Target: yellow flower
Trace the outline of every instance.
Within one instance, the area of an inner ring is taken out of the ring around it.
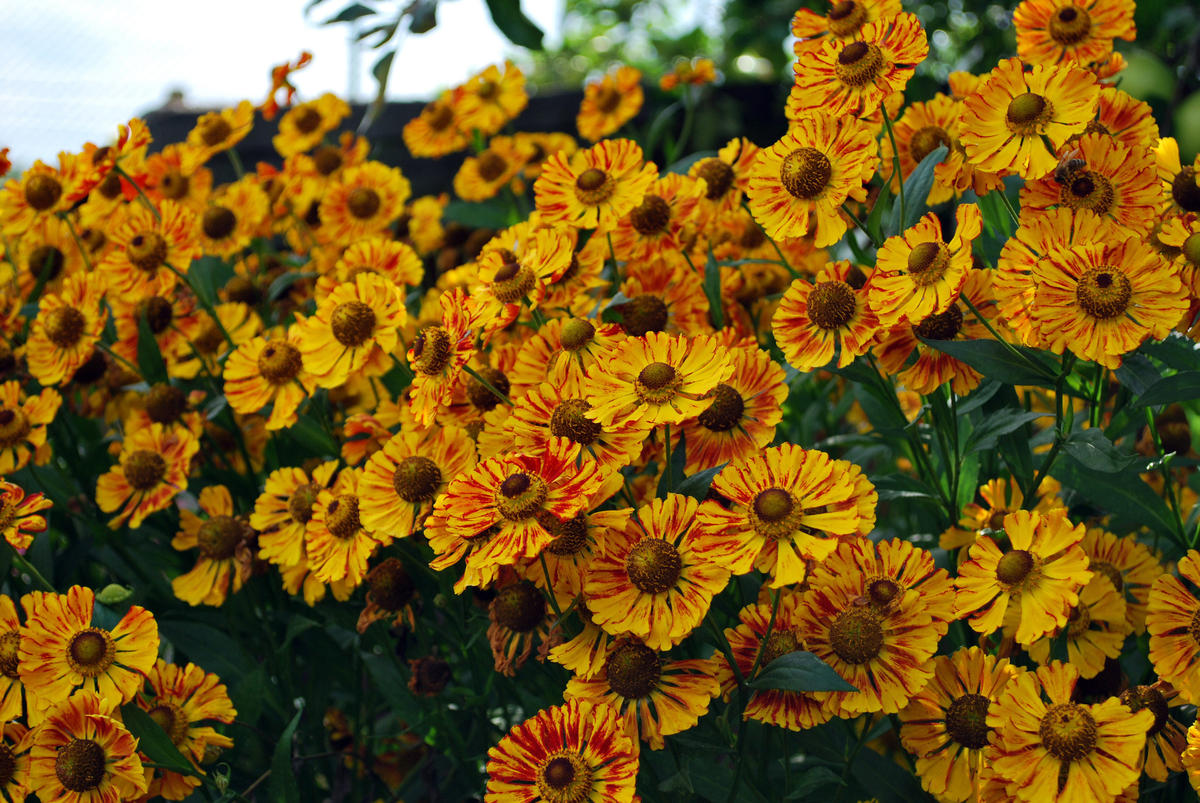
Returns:
[[[544,223],[562,223],[581,228],[607,230],[615,226],[618,220],[640,203],[656,177],[657,169],[653,162],[643,164],[642,148],[633,140],[619,139],[599,142],[589,150],[576,152],[569,157],[561,151],[548,158],[534,186],[536,204]]]

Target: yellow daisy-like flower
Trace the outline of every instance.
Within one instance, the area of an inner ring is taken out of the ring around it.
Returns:
[[[470,130],[463,123],[455,99],[462,91],[446,91],[438,98],[426,105],[418,116],[406,123],[402,131],[403,139],[411,154],[416,157],[435,158],[466,148],[471,142]]]
[[[700,200],[704,197],[707,187],[706,182],[671,172],[659,178],[648,188],[641,202],[620,220],[612,232],[612,243],[617,258],[634,264],[665,252],[676,252],[682,248],[685,228],[694,222]]]
[[[187,136],[187,143],[202,155],[202,161],[206,161],[219,152],[230,149],[248,135],[253,126],[254,118],[254,106],[247,100],[243,100],[235,107],[202,114]]]
[[[1037,285],[1031,315],[1044,340],[1045,347],[1059,354],[1068,348],[1079,357],[1115,369],[1121,365],[1122,357],[1149,338],[1162,339],[1179,323],[1188,306],[1188,295],[1173,264],[1166,262],[1155,249],[1136,236],[1121,239],[1101,240],[1051,252],[1032,266],[1032,274]]]
[[[57,701],[47,714],[44,723],[33,732],[27,772],[28,789],[42,800],[58,803],[117,803],[142,797],[147,791],[147,779],[138,751],[138,741],[123,725],[116,710],[118,701],[87,690]]]
[[[13,599],[6,595],[0,595],[0,717],[7,723],[20,718],[24,710],[25,693],[19,670],[19,647],[22,628]]]
[[[138,528],[149,514],[166,508],[177,494],[185,490],[192,457],[198,452],[200,444],[195,435],[183,426],[167,427],[156,423],[132,432],[123,442],[118,464],[97,479],[96,502],[101,510],[108,513],[121,510],[108,524],[115,529],[127,523],[130,528]]]
[[[522,308],[535,309],[542,302],[547,284],[568,269],[572,256],[571,238],[563,229],[547,227],[532,228],[520,224],[498,235],[485,245],[477,260],[478,279],[482,285],[472,296],[476,314],[485,324],[485,331],[492,332],[502,328],[516,320]]]
[[[202,255],[196,235],[196,216],[190,209],[166,199],[159,204],[159,215],[140,204],[129,204],[121,208],[108,230],[108,237],[115,246],[95,268],[106,280],[110,295],[134,302],[156,295],[166,295],[172,291],[178,280],[175,271],[186,273],[192,261]]]
[[[729,379],[733,371],[732,358],[715,337],[709,336],[695,338],[675,337],[652,331],[643,338],[629,338],[614,348],[606,360],[601,360],[588,380],[584,396],[591,406],[587,416],[605,426],[619,420],[631,419],[650,425],[680,423],[703,412],[710,405],[705,396],[721,382]]]
[[[50,446],[47,441],[46,427],[55,417],[62,403],[62,396],[54,389],[48,388],[35,395],[25,395],[18,380],[11,380],[0,385],[0,477],[10,474],[26,466],[32,457],[35,465],[44,465],[51,456]]]
[[[111,630],[93,625],[95,597],[92,589],[74,585],[64,594],[33,592],[21,599],[27,620],[20,634],[17,670],[29,696],[30,712],[43,712],[81,687],[114,702],[130,701],[141,688],[144,674],[155,664],[159,644],[158,627],[152,613],[134,605]]]
[[[862,202],[866,199],[865,184],[876,171],[878,146],[869,128],[856,119],[811,114],[794,122],[785,136],[760,153],[750,172],[746,189],[750,211],[773,240],[802,237],[815,230],[814,245],[822,248],[837,242],[846,231],[847,225],[840,212],[840,206],[848,199]]]
[[[346,168],[330,185],[320,203],[320,227],[332,240],[345,244],[349,244],[364,237],[381,233],[402,214],[404,204],[411,195],[411,185],[399,169],[376,161],[369,161],[363,164]]]
[[[665,654],[654,650],[636,640],[619,640],[608,649],[601,673],[591,678],[576,676],[568,682],[564,695],[568,701],[575,699],[610,705],[619,712],[624,730],[637,749],[642,741],[648,742],[651,750],[661,750],[665,745],[663,737],[684,731],[694,726],[707,713],[711,700],[720,692],[716,678],[717,664],[714,660],[700,659],[671,661]]]
[[[16,276],[17,288],[22,299],[31,300],[33,292],[40,284],[42,295],[60,292],[66,279],[87,269],[84,256],[72,232],[71,223],[59,217],[51,217],[38,220],[25,231],[7,255]]]
[[[983,499],[983,504],[973,501],[963,506],[958,526],[950,528],[939,538],[939,548],[949,550],[971,545],[981,530],[1003,530],[1003,520],[1005,515],[1025,508],[1024,495],[1017,482],[1001,477],[987,481],[979,487],[977,498]],[[1046,476],[1040,485],[1037,503],[1029,508],[1040,513],[1045,513],[1061,504],[1056,497],[1061,487],[1055,479]],[[960,552],[960,557],[965,558],[966,552]],[[1086,552],[1087,537],[1083,543]]]
[[[290,426],[297,421],[297,410],[300,404],[315,389],[315,382],[305,367],[300,349],[303,342],[299,332],[294,329],[287,336],[274,338],[258,337],[241,344],[226,360],[223,371],[225,396],[231,408],[237,412],[246,415],[260,413],[269,405],[273,406],[265,424],[268,430],[276,430]]]
[[[625,731],[624,723],[616,710],[607,705],[576,699],[562,705],[546,709],[511,729],[488,753],[486,803],[537,803],[541,801],[593,801],[597,803],[628,803],[633,800],[638,766],[638,750]]]
[[[222,605],[231,589],[236,594],[249,577],[252,559],[248,543],[254,534],[242,517],[235,516],[233,500],[228,489],[220,484],[202,489],[198,498],[199,508],[207,516],[203,519],[191,510],[180,510],[180,530],[170,543],[177,550],[197,549],[199,554],[193,570],[172,579],[172,587],[176,597],[191,605]]]
[[[432,509],[433,503],[453,479],[471,470],[476,464],[475,446],[466,431],[458,427],[442,427],[425,431],[402,431],[391,438],[368,460],[359,481],[359,511],[364,527],[391,538],[405,538],[412,534]]]
[[[498,131],[524,109],[528,101],[523,72],[509,60],[502,67],[492,65],[470,79],[453,98],[459,119],[458,124],[464,131],[478,130],[485,136],[490,136]]]
[[[358,240],[346,248],[334,265],[333,270],[318,277],[314,295],[319,305],[339,284],[354,280],[361,273],[376,273],[386,277],[398,286],[415,287],[420,285],[424,275],[424,268],[420,257],[411,245],[383,236],[372,236]]]
[[[1133,0],[1023,0],[1013,12],[1013,23],[1017,36],[1017,52],[1019,57],[1029,63],[1050,65],[1064,62],[1087,66],[1104,61],[1112,52],[1115,37],[1130,41],[1136,37]]]
[[[827,40],[848,41],[862,38],[862,28],[868,23],[889,20],[902,12],[900,0],[828,0],[829,6],[826,14],[806,8],[796,11],[791,22],[791,32],[797,39],[794,48],[796,57],[800,57],[818,48]]]
[[[525,158],[513,137],[497,136],[489,140],[487,148],[476,155],[466,157],[453,179],[454,192],[462,199],[468,201],[483,201],[493,197],[516,176],[525,164]]]
[[[42,512],[50,509],[54,504],[41,493],[28,493],[18,485],[4,480],[0,480],[0,536],[21,555],[32,543],[35,535],[48,529],[46,517]],[[0,705],[0,720],[9,719],[3,715],[3,709]]]
[[[940,222],[936,215],[929,213],[901,235],[888,238],[878,251],[876,269],[869,280],[869,303],[881,326],[889,328],[902,323],[917,325],[928,316],[945,313],[956,301],[972,267],[972,243],[982,230],[982,216],[976,204],[960,204],[955,211],[956,226],[953,238],[945,243]]]
[[[988,710],[987,723],[994,735],[985,753],[996,778],[1005,784],[1010,799],[1034,803],[1112,800],[1137,780],[1146,733],[1154,721],[1154,715],[1146,708],[1134,713],[1116,697],[1092,706],[1071,701],[1079,676],[1072,665],[1055,662],[1034,672],[1020,673],[1007,684],[997,706]]]
[[[399,331],[407,321],[407,313],[396,285],[384,276],[371,273],[359,273],[354,280],[339,286],[319,305],[314,315],[298,327],[299,349],[304,369],[310,373],[319,387],[338,387],[352,375],[370,364],[381,364],[399,343]]]
[[[367,571],[367,562],[379,546],[390,543],[391,537],[366,529],[361,522],[359,489],[361,470],[345,469],[339,473],[331,488],[319,490],[305,533],[305,547],[309,567],[318,581],[331,583],[346,580],[353,586],[360,584]]]
[[[585,85],[583,98],[576,120],[577,129],[583,138],[594,142],[613,134],[640,111],[644,101],[644,94],[641,84],[642,72],[634,67],[623,65],[606,74],[598,81],[591,82]]]
[[[69,275],[58,294],[45,294],[40,298],[38,315],[33,324],[26,347],[26,357],[30,372],[42,385],[57,385],[73,377],[78,369],[92,356],[107,321],[108,309],[102,305],[105,292],[104,280],[96,273]]]
[[[1174,138],[1164,136],[1154,147],[1155,157],[1160,181],[1170,196],[1170,204],[1167,211],[1172,214],[1200,213],[1200,155],[1190,164],[1182,164],[1178,144]]]
[[[1010,546],[1003,552],[990,536],[980,536],[970,548],[968,560],[960,567],[957,583],[956,611],[959,616],[970,616],[970,626],[981,634],[993,633],[1005,623],[1008,607],[1016,605],[1020,610],[1015,633],[1017,643],[1026,645],[1066,624],[1072,607],[1079,604],[1078,590],[1092,579],[1087,558],[1079,544],[1085,533],[1083,525],[1072,525],[1062,508],[1046,514],[1019,510],[1004,517],[1003,528]]]
[[[159,152],[147,157],[144,167],[145,194],[153,201],[159,203],[168,200],[175,202],[199,215],[212,187],[212,172],[203,166],[202,152],[184,143],[174,143],[166,146]]]
[[[1172,575],[1163,574],[1154,581],[1150,594],[1146,626],[1149,633],[1149,657],[1159,677],[1175,686],[1186,701],[1195,704],[1200,701],[1200,644],[1195,635],[1198,629],[1195,623],[1200,621],[1200,603],[1189,588]],[[1192,585],[1200,584],[1200,552],[1190,550],[1178,563],[1178,573]]]
[[[731,213],[740,207],[748,181],[749,172],[761,149],[745,137],[733,138],[717,152],[717,156],[699,159],[689,168],[688,175],[705,181],[705,191],[700,204],[700,213],[704,219]]]
[[[307,523],[311,520],[314,505],[321,490],[329,487],[338,467],[337,461],[326,461],[309,472],[300,468],[286,467],[275,470],[266,479],[263,492],[256,501],[254,511],[250,514],[249,523],[258,533],[259,557],[283,567],[296,566],[305,562],[304,534]]]
[[[657,169],[653,162],[643,163],[642,149],[635,141],[626,139],[600,141],[590,149],[576,152],[570,156],[563,152],[556,153],[547,160],[534,186],[535,202],[544,223],[560,223],[581,228],[607,230],[615,226],[618,220],[639,204],[657,176]]]
[[[1058,638],[1065,640],[1068,660],[1078,671],[1081,678],[1093,678],[1105,667],[1105,659],[1115,659],[1120,656],[1125,638],[1133,630],[1127,621],[1125,600],[1105,574],[1093,571],[1093,577],[1079,592],[1079,602],[1071,608],[1065,628],[1054,631],[1033,642],[1027,650],[1031,658],[1044,666],[1050,661]],[[1009,613],[1010,617],[1017,612],[1013,608]]]
[[[322,141],[326,133],[334,130],[351,111],[347,103],[331,93],[324,93],[318,99],[292,106],[280,119],[278,132],[271,140],[277,152],[284,158],[310,150]]]
[[[1145,632],[1151,585],[1164,572],[1161,563],[1149,546],[1140,543],[1135,536],[1120,537],[1099,528],[1088,528],[1081,545],[1089,560],[1089,569],[1108,578],[1127,603],[1126,616],[1131,629],[1138,634]]]
[[[884,99],[903,90],[918,65],[928,54],[928,39],[916,15],[904,12],[894,16],[867,23],[860,28],[853,40],[828,39],[794,63],[795,81],[787,102],[788,119],[793,120],[815,113],[826,114],[833,118],[842,115],[865,117],[875,114]]]
[[[982,170],[1002,175],[1015,174],[1027,179],[1037,179],[1051,173],[1058,164],[1058,156],[1042,141],[1045,136],[1056,150],[1074,135],[1083,132],[1096,110],[1099,94],[1095,76],[1088,71],[1067,65],[1057,66],[1036,65],[1028,73],[1019,59],[1011,58],[1003,61],[982,81],[975,93],[965,98],[960,125],[960,139],[968,160]]]
[[[1193,789],[1200,793],[1200,721],[1190,726],[1186,735],[1186,748],[1182,753],[1181,759]]]
[[[989,768],[984,749],[988,746],[992,730],[988,724],[989,712],[999,711],[998,700],[1007,685],[1020,671],[1006,659],[989,655],[977,647],[958,650],[951,655],[934,657],[932,680],[899,713],[901,743],[916,759],[916,774],[925,790],[945,801],[956,803],[980,799],[982,781]]]
[[[228,258],[237,254],[249,246],[252,238],[260,234],[269,211],[269,199],[254,175],[249,175],[244,178],[215,192],[209,199],[209,203],[197,218],[197,240],[204,254]]]
[[[724,588],[730,576],[728,570],[710,561],[699,546],[695,531],[697,500],[677,494],[668,494],[665,499],[656,499],[638,509],[636,517],[630,518],[623,529],[610,531],[603,552],[593,557],[586,572],[583,592],[594,621],[612,635],[634,634],[652,649],[667,650],[687,637],[703,620],[713,596]]]
[[[1184,726],[1171,715],[1171,709],[1181,707],[1184,703],[1173,686],[1160,680],[1152,684],[1131,686],[1120,693],[1119,699],[1135,713],[1146,708],[1155,716],[1147,732],[1147,739],[1142,764],[1145,775],[1157,781],[1165,781],[1170,773],[1183,771],[1184,767],[1181,755],[1187,746],[1187,736]]]
[[[604,467],[616,469],[634,462],[641,453],[650,427],[631,421],[617,421],[605,427],[587,416],[592,406],[582,396],[582,386],[565,378],[565,372],[556,372],[561,381],[544,383],[530,390],[516,402],[504,424],[504,438],[515,450],[533,453],[543,450],[551,438],[563,437],[580,446],[582,459],[594,461]],[[692,444],[689,440],[688,447],[690,453]]]
[[[761,454],[726,467],[714,477],[712,490],[731,502],[729,508],[707,500],[696,514],[706,557],[727,567],[735,574],[746,574],[753,567],[769,574],[771,588],[779,588],[803,581],[807,573],[807,560],[822,561],[836,549],[840,537],[864,537],[874,528],[877,493],[859,467],[847,461],[832,460],[826,453],[786,444],[766,449]]]
[[[843,368],[869,349],[879,328],[879,322],[869,303],[868,288],[873,286],[873,278],[869,281],[860,268],[844,259],[826,265],[812,283],[804,278],[795,279],[787,289],[773,315],[771,325],[776,342],[790,365],[798,371],[810,371],[827,366],[836,356],[838,367]]]
[[[440,410],[448,404],[455,389],[461,380],[463,369],[475,352],[474,339],[479,318],[474,301],[461,288],[442,294],[439,300],[442,311],[441,322],[421,328],[414,338],[406,356],[414,374],[409,399],[412,415],[420,426],[427,427],[433,424]]]

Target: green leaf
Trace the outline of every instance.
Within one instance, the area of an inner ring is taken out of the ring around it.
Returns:
[[[409,29],[412,33],[421,34],[432,30],[437,24],[437,0],[416,0],[406,9],[411,18]],[[380,44],[386,43],[391,37],[391,33]],[[394,34],[394,25],[392,32]]]
[[[1137,351],[1159,360],[1177,371],[1191,371],[1195,370],[1200,359],[1200,345],[1180,333],[1172,332],[1164,340],[1156,342],[1146,341]]]
[[[474,228],[486,228],[499,229],[507,226],[508,210],[499,203],[451,201],[445,208],[443,212],[443,218],[448,221],[455,222]]]
[[[998,341],[987,339],[957,341],[943,340],[920,339],[931,348],[941,351],[980,371],[985,376],[993,378],[1005,384],[1054,387],[1058,370],[1040,351],[1013,344],[1006,345]]]
[[[188,277],[198,296],[206,303],[213,306],[219,303],[217,288],[226,280],[231,271],[224,261],[219,258],[211,256],[204,256],[191,262],[187,270]]]
[[[374,10],[360,3],[354,3],[345,7],[335,16],[324,21],[322,24],[327,25],[343,22],[349,22],[367,16],[371,16],[376,13]]]
[[[658,499],[665,499],[668,492],[668,485],[673,490],[678,488],[682,485],[684,478],[684,468],[686,461],[686,449],[684,432],[680,428],[677,434],[677,440],[671,451],[669,464],[660,479],[656,494]]]
[[[1000,437],[1020,429],[1026,424],[1039,418],[1052,415],[1048,413],[1028,412],[1015,409],[1004,409],[999,411],[988,413],[972,432],[963,449],[964,453],[990,450],[996,446]]]
[[[917,778],[907,767],[903,767],[891,757],[882,755],[874,750],[868,748],[859,750],[854,759],[851,774],[856,784],[882,803],[915,803],[934,800],[922,788]]]
[[[169,736],[153,718],[134,703],[121,706],[122,719],[126,729],[138,740],[138,750],[146,754],[151,761],[171,771],[190,776],[201,777],[190,761],[181,754]]]
[[[522,12],[519,0],[485,0],[493,21],[499,30],[514,44],[534,50],[542,50],[543,32],[531,21]]]
[[[1124,386],[1134,393],[1140,395],[1162,378],[1160,369],[1147,357],[1140,352],[1124,355],[1121,366],[1114,371],[1114,377]]]
[[[292,762],[293,744],[294,736],[303,712],[303,702],[281,735],[272,756],[268,788],[268,799],[274,803],[299,803],[300,793]]]
[[[692,497],[701,501],[706,498],[714,478],[728,463],[721,464],[704,470],[684,478],[674,489],[676,493]]]
[[[718,156],[718,152],[709,150],[696,152],[678,159],[666,168],[663,173],[671,173],[686,174],[693,164],[707,158],[713,158]]]
[[[286,293],[291,286],[297,282],[311,278],[315,278],[318,274],[314,272],[290,271],[281,275],[272,281],[268,289],[267,296],[267,301],[271,302],[276,300]]]
[[[166,382],[167,378],[166,366],[159,349],[158,344],[150,327],[147,310],[143,310],[139,316],[138,323],[138,335],[137,358],[139,370],[147,383],[153,385]]]
[[[810,800],[828,800],[832,798],[829,787],[840,787],[843,783],[840,776],[827,767],[818,765],[806,770],[800,777],[798,781],[793,781],[790,791],[783,799],[803,801]]]
[[[247,670],[243,655],[237,643],[225,632],[209,625],[193,621],[159,617],[160,634],[187,658],[224,678],[241,677]]]
[[[292,436],[310,451],[319,455],[335,455],[339,454],[338,446],[324,429],[311,417],[302,414],[294,425],[287,429],[288,434]]]
[[[867,230],[872,238],[879,243],[884,241],[881,227],[884,213],[889,212],[891,207],[895,202],[890,194],[879,193],[865,222]]]
[[[395,50],[391,50],[378,59],[372,68],[372,74],[380,86],[381,91],[386,89],[387,84],[390,71],[395,54]]]
[[[709,247],[707,260],[704,268],[703,287],[710,306],[709,317],[714,329],[719,330],[723,328],[723,307],[721,295],[721,270],[715,259],[713,251]]]
[[[814,654],[806,651],[795,651],[781,656],[773,661],[754,678],[747,683],[750,687],[758,689],[775,689],[789,691],[831,691],[852,692],[858,690],[842,678],[827,664]]]
[[[936,495],[930,487],[919,480],[904,474],[887,474],[889,475],[873,476],[870,479],[876,489],[879,501],[888,501],[900,499],[929,499],[936,500]]]
[[[999,195],[1005,190],[1001,188],[988,193],[981,197],[977,197],[976,201],[988,232],[995,237],[1006,239],[1012,234],[1012,220],[1007,208],[1001,200]]]
[[[1200,398],[1200,371],[1188,371],[1165,377],[1159,380],[1143,391],[1134,403],[1137,406],[1158,406]]]
[[[967,396],[959,400],[955,408],[959,417],[963,416],[972,411],[981,407],[993,398],[1002,386],[1002,384],[992,379],[984,379],[976,389]]]
[[[1090,470],[1107,473],[1121,472],[1139,458],[1128,450],[1117,447],[1098,427],[1072,432],[1063,444],[1064,451]]]
[[[1068,453],[1054,465],[1050,473],[1068,487],[1103,511],[1115,514],[1131,522],[1136,522],[1169,536],[1175,536],[1175,520],[1163,501],[1140,477],[1126,473],[1118,474],[1100,473],[1088,468]]]
[[[905,203],[904,218],[900,218],[900,206],[898,198],[894,200],[888,223],[888,231],[894,234],[899,234],[914,225],[927,210],[926,201],[934,180],[934,169],[948,153],[946,146],[940,145],[923,159],[903,183]]]

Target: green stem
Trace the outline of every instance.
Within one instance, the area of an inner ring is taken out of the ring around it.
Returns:
[[[32,564],[25,556],[13,549],[13,562],[17,564],[23,571],[27,573],[43,587],[43,589],[51,593],[55,592],[55,588]]]
[[[466,373],[472,377],[504,403],[508,406],[513,406],[513,402],[508,396],[497,389],[486,379],[468,365],[464,365],[463,368]]]
[[[780,263],[789,273],[793,278],[797,278],[801,275],[790,264],[778,243],[775,239],[771,237],[759,220],[755,217],[751,211],[747,201],[743,198],[742,207],[758,227],[765,238],[770,242],[778,257]]]
[[[125,171],[118,165],[114,165],[113,169],[117,174],[125,179],[134,187],[138,194],[140,199],[150,210],[158,221],[162,220],[161,213],[136,180]]]
[[[841,206],[842,211],[852,220],[856,227],[866,235],[873,246],[877,249],[881,247],[881,243],[875,238],[860,219],[849,209],[848,205],[844,202]]]
[[[1160,456],[1159,466],[1163,481],[1163,493],[1172,512],[1179,543],[1186,548],[1190,545],[1184,532],[1183,521],[1175,491],[1167,457],[1163,452],[1161,440],[1154,422],[1154,418],[1151,408],[1147,407],[1145,412],[1148,428],[1154,444],[1156,454]]]
[[[671,430],[669,422],[664,422],[664,441],[664,462],[663,483],[667,493],[671,493],[672,489],[671,464]]]
[[[1045,367],[1035,362],[1018,350],[1010,343],[1002,337],[992,324],[971,301],[965,294],[958,297],[977,318],[979,321],[998,342],[1015,357],[1034,369],[1036,373],[1045,374]]]
[[[189,289],[212,319],[215,325],[232,350],[236,345],[221,321],[214,306],[201,295],[192,284],[186,274],[167,262],[162,263]]]
[[[755,677],[770,639],[776,619],[782,595],[781,590],[775,590],[772,609],[762,641],[762,645],[757,654],[749,674],[750,679]]]
[[[1014,224],[1019,226],[1019,215],[1017,211],[1013,206],[1011,201],[1006,194],[1003,187],[1001,187],[994,192],[998,192],[1000,197],[1010,216],[1010,217]]]
[[[244,177],[245,173],[244,167],[239,156],[234,148],[232,147],[225,150],[236,177],[239,180]]]
[[[539,554],[539,559],[546,583],[546,593],[557,620],[561,621],[563,616],[562,611],[557,601],[556,595],[551,584],[551,578],[543,549]]]
[[[1103,366],[1098,364],[1096,380],[1091,396],[1090,425],[1094,428],[1100,428],[1103,416],[1103,391],[1107,374],[1107,369]]]
[[[903,176],[900,172],[900,166],[899,151],[892,126],[892,123],[885,104],[881,102],[880,109],[884,124],[893,152],[893,175],[900,175],[901,179],[898,186],[898,197],[900,212],[900,225],[903,229],[906,218],[906,202]]]

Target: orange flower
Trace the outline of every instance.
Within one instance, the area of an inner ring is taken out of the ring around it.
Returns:
[[[48,388],[36,395],[28,396],[23,392],[19,381],[11,380],[0,385],[0,477],[10,474],[26,466],[32,457],[36,465],[44,465],[50,458],[51,450],[47,440],[46,426],[54,419],[62,402],[62,396],[55,390]]]
[[[605,75],[599,81],[588,83],[584,88],[584,95],[576,121],[580,136],[591,141],[598,141],[615,132],[636,115],[643,105],[644,96],[641,84],[642,72],[634,67],[620,66],[616,70]]]
[[[289,427],[297,421],[297,410],[300,404],[314,389],[316,383],[305,368],[300,348],[302,344],[301,334],[294,329],[288,336],[272,338],[258,337],[241,344],[225,361],[223,376],[225,396],[232,409],[245,415],[259,413],[271,404],[272,410],[266,422],[268,431]]]
[[[298,327],[297,337],[304,368],[311,374],[319,387],[340,387],[352,374],[370,367],[375,374],[387,368],[388,357],[399,343],[399,330],[406,322],[407,314],[396,285],[382,275],[371,273],[360,273],[354,279],[339,286],[318,307],[314,315]]]
[[[158,215],[141,204],[124,205],[107,231],[115,247],[97,266],[97,271],[105,278],[109,292],[114,296],[133,302],[155,295],[168,295],[176,285],[178,279],[175,271],[186,273],[192,261],[202,254],[196,238],[196,216],[191,210],[170,200],[160,202]]]
[[[132,528],[139,528],[148,514],[166,508],[178,493],[186,489],[191,459],[199,450],[199,442],[189,430],[180,426],[169,428],[157,423],[130,433],[123,444],[118,464],[98,479],[95,501],[103,512],[121,511],[108,524],[115,529],[126,523]]]
[[[798,371],[811,371],[826,366],[837,356],[837,366],[843,368],[869,349],[879,328],[876,316],[868,306],[868,288],[873,283],[867,280],[862,270],[848,261],[842,260],[826,265],[813,284],[803,278],[795,279],[788,288],[775,311],[771,325],[776,341],[790,365]]]
[[[107,319],[107,309],[101,306],[105,290],[103,281],[96,273],[72,275],[66,280],[60,293],[44,295],[40,300],[38,316],[34,321],[27,345],[26,355],[30,372],[44,385],[59,384],[73,377],[76,371],[92,356]]]
[[[528,101],[523,72],[510,61],[505,61],[502,72],[499,66],[492,65],[470,79],[454,96],[461,128],[466,132],[476,128],[485,136],[492,136],[524,109]]]
[[[619,219],[639,204],[656,177],[657,169],[653,162],[643,163],[643,154],[639,145],[631,139],[603,140],[587,151],[578,151],[569,157],[561,151],[548,158],[534,186],[536,204],[544,223],[562,223],[581,228],[607,230],[613,228]]]
[[[193,570],[172,579],[172,587],[176,597],[193,606],[201,604],[217,606],[224,604],[232,581],[232,589],[235,594],[249,577],[251,565],[249,542],[253,534],[243,518],[234,516],[233,500],[228,489],[221,484],[201,489],[198,500],[200,509],[207,517],[201,518],[191,511],[184,509],[180,511],[180,525],[183,529],[172,539],[172,547],[180,551],[197,547],[199,554]]]
[[[24,489],[10,482],[0,480],[0,536],[22,555],[32,542],[35,535],[48,529],[46,517],[38,512],[48,510],[53,506],[52,501],[40,493],[31,493],[27,495]]]

